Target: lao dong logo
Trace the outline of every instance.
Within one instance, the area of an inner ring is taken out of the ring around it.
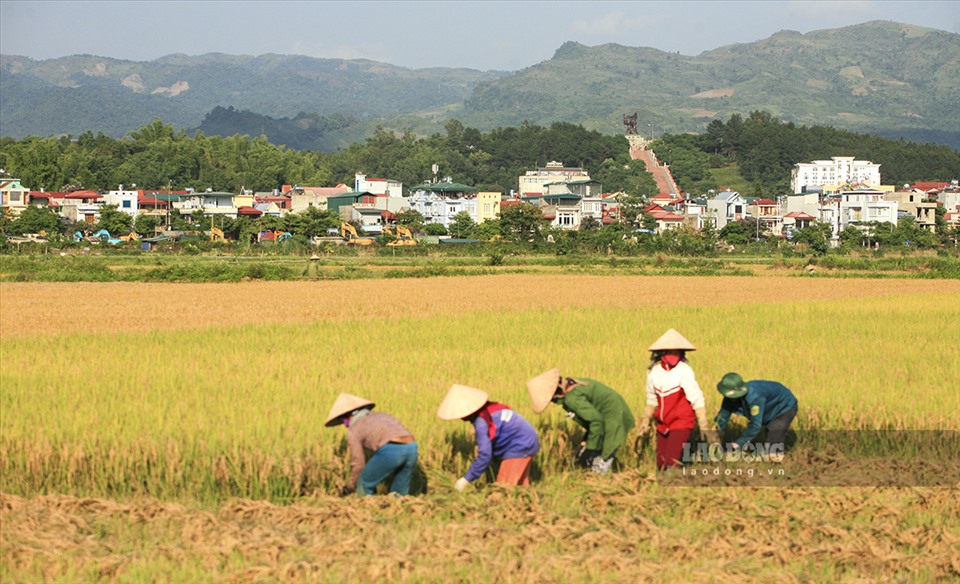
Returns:
[[[733,448],[733,442],[725,445],[718,443],[707,444],[702,442],[697,444],[685,443],[683,450],[683,462],[706,463],[737,462],[750,463],[779,463],[783,461],[784,453],[784,447],[782,443],[771,444],[759,443],[748,443],[737,449]]]

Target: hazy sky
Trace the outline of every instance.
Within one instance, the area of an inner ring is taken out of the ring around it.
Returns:
[[[611,43],[694,55],[728,44],[754,42],[781,30],[809,31],[847,26],[874,20],[889,20],[960,33],[960,0],[754,1],[590,1],[349,1],[272,1],[134,0],[112,1],[0,0],[0,52],[43,59],[84,53],[143,62],[174,53],[197,55],[212,52],[255,55],[269,53],[296,54],[325,58],[364,58],[412,68],[440,66],[515,71],[549,59],[564,41],[576,41],[589,46]]]

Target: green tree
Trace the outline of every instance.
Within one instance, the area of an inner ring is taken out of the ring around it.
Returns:
[[[341,221],[339,215],[335,212],[327,210],[321,210],[315,207],[309,207],[306,211],[299,213],[291,213],[284,216],[284,230],[296,235],[300,235],[309,238],[326,235],[327,229],[338,228]]]
[[[425,217],[419,212],[412,209],[404,209],[396,214],[396,220],[397,224],[408,228],[414,232],[419,232],[423,227],[425,223]]]
[[[728,244],[735,245],[745,244],[751,241],[754,237],[754,230],[745,221],[730,221],[719,230],[719,237]]]
[[[423,230],[427,235],[436,236],[442,236],[448,234],[447,228],[439,223],[429,223],[424,226]]]
[[[582,233],[594,233],[598,231],[601,227],[601,223],[595,218],[591,216],[583,218],[579,227],[579,231]]]
[[[97,230],[103,229],[109,232],[114,237],[127,234],[133,230],[133,217],[129,214],[118,210],[118,205],[103,205],[100,210],[99,219],[96,226]]]
[[[832,235],[832,228],[829,223],[815,222],[809,226],[795,231],[793,239],[795,243],[809,246],[816,254],[821,255],[826,254],[829,249],[829,241]]]
[[[863,232],[855,226],[849,225],[842,230],[841,230],[838,236],[841,244],[845,249],[850,249],[862,245],[863,241]]]
[[[16,220],[13,220],[9,228],[11,233],[17,234],[34,233],[39,233],[43,232],[49,235],[60,233],[60,217],[54,210],[48,207],[28,206],[22,210]]]
[[[656,231],[657,227],[657,220],[652,214],[648,213],[642,213],[640,221],[640,227],[647,230],[652,231]]]
[[[466,211],[461,211],[454,215],[448,229],[449,233],[453,236],[459,238],[472,238],[477,225]]]
[[[491,241],[500,235],[501,229],[499,219],[489,219],[478,224],[473,233],[473,237],[483,241]]]
[[[135,231],[139,234],[150,237],[156,233],[156,229],[160,224],[160,220],[157,216],[140,213],[136,218],[133,226]]]
[[[506,240],[518,242],[539,241],[543,239],[543,232],[547,226],[547,221],[543,216],[542,210],[533,204],[521,202],[501,209],[499,220],[500,224],[501,234]]]

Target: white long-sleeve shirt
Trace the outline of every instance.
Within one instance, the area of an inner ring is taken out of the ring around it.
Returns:
[[[705,398],[696,378],[693,370],[686,362],[682,361],[669,371],[664,370],[660,362],[653,366],[648,372],[646,387],[646,406],[657,407],[662,399],[679,391],[683,392],[694,410],[705,408]]]

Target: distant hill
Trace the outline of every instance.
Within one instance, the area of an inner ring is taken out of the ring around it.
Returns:
[[[85,55],[39,61],[17,56],[0,55],[0,135],[16,137],[93,131],[119,137],[158,118],[179,128],[196,128],[217,107],[253,112],[274,118],[293,118],[301,114],[364,119],[388,119],[411,112],[427,111],[463,102],[478,82],[491,80],[505,73],[447,68],[414,70],[366,60],[318,59],[300,56],[265,55],[257,57],[209,54],[200,56],[172,55],[151,62],[135,62]]]
[[[273,142],[299,148],[331,149],[365,138],[376,125],[425,134],[440,131],[451,117],[480,130],[531,123],[571,122],[608,134],[623,133],[622,114],[638,113],[638,131],[645,136],[701,130],[712,120],[762,110],[799,125],[822,125],[921,142],[939,142],[960,149],[960,34],[877,20],[856,26],[801,34],[786,30],[758,42],[730,45],[695,56],[611,44],[589,47],[572,42],[564,43],[549,60],[513,73],[454,69],[408,69],[366,60],[317,59],[299,56],[172,55],[150,62],[134,62],[83,55],[40,61],[14,56],[0,56],[0,135],[16,137],[93,131],[119,137],[158,118],[179,128],[222,134],[266,134]]]
[[[591,48],[568,41],[550,60],[477,87],[458,117],[466,126],[515,125],[525,120],[541,124],[560,118],[603,131],[622,129],[622,114],[637,112],[640,134],[702,130],[713,118],[727,119],[731,114],[762,110],[800,125],[822,125],[894,137],[904,136],[960,146],[960,34],[888,22],[878,21],[855,26],[807,33],[784,31],[758,42],[726,46],[692,57],[645,48],[633,48],[610,44]]]

